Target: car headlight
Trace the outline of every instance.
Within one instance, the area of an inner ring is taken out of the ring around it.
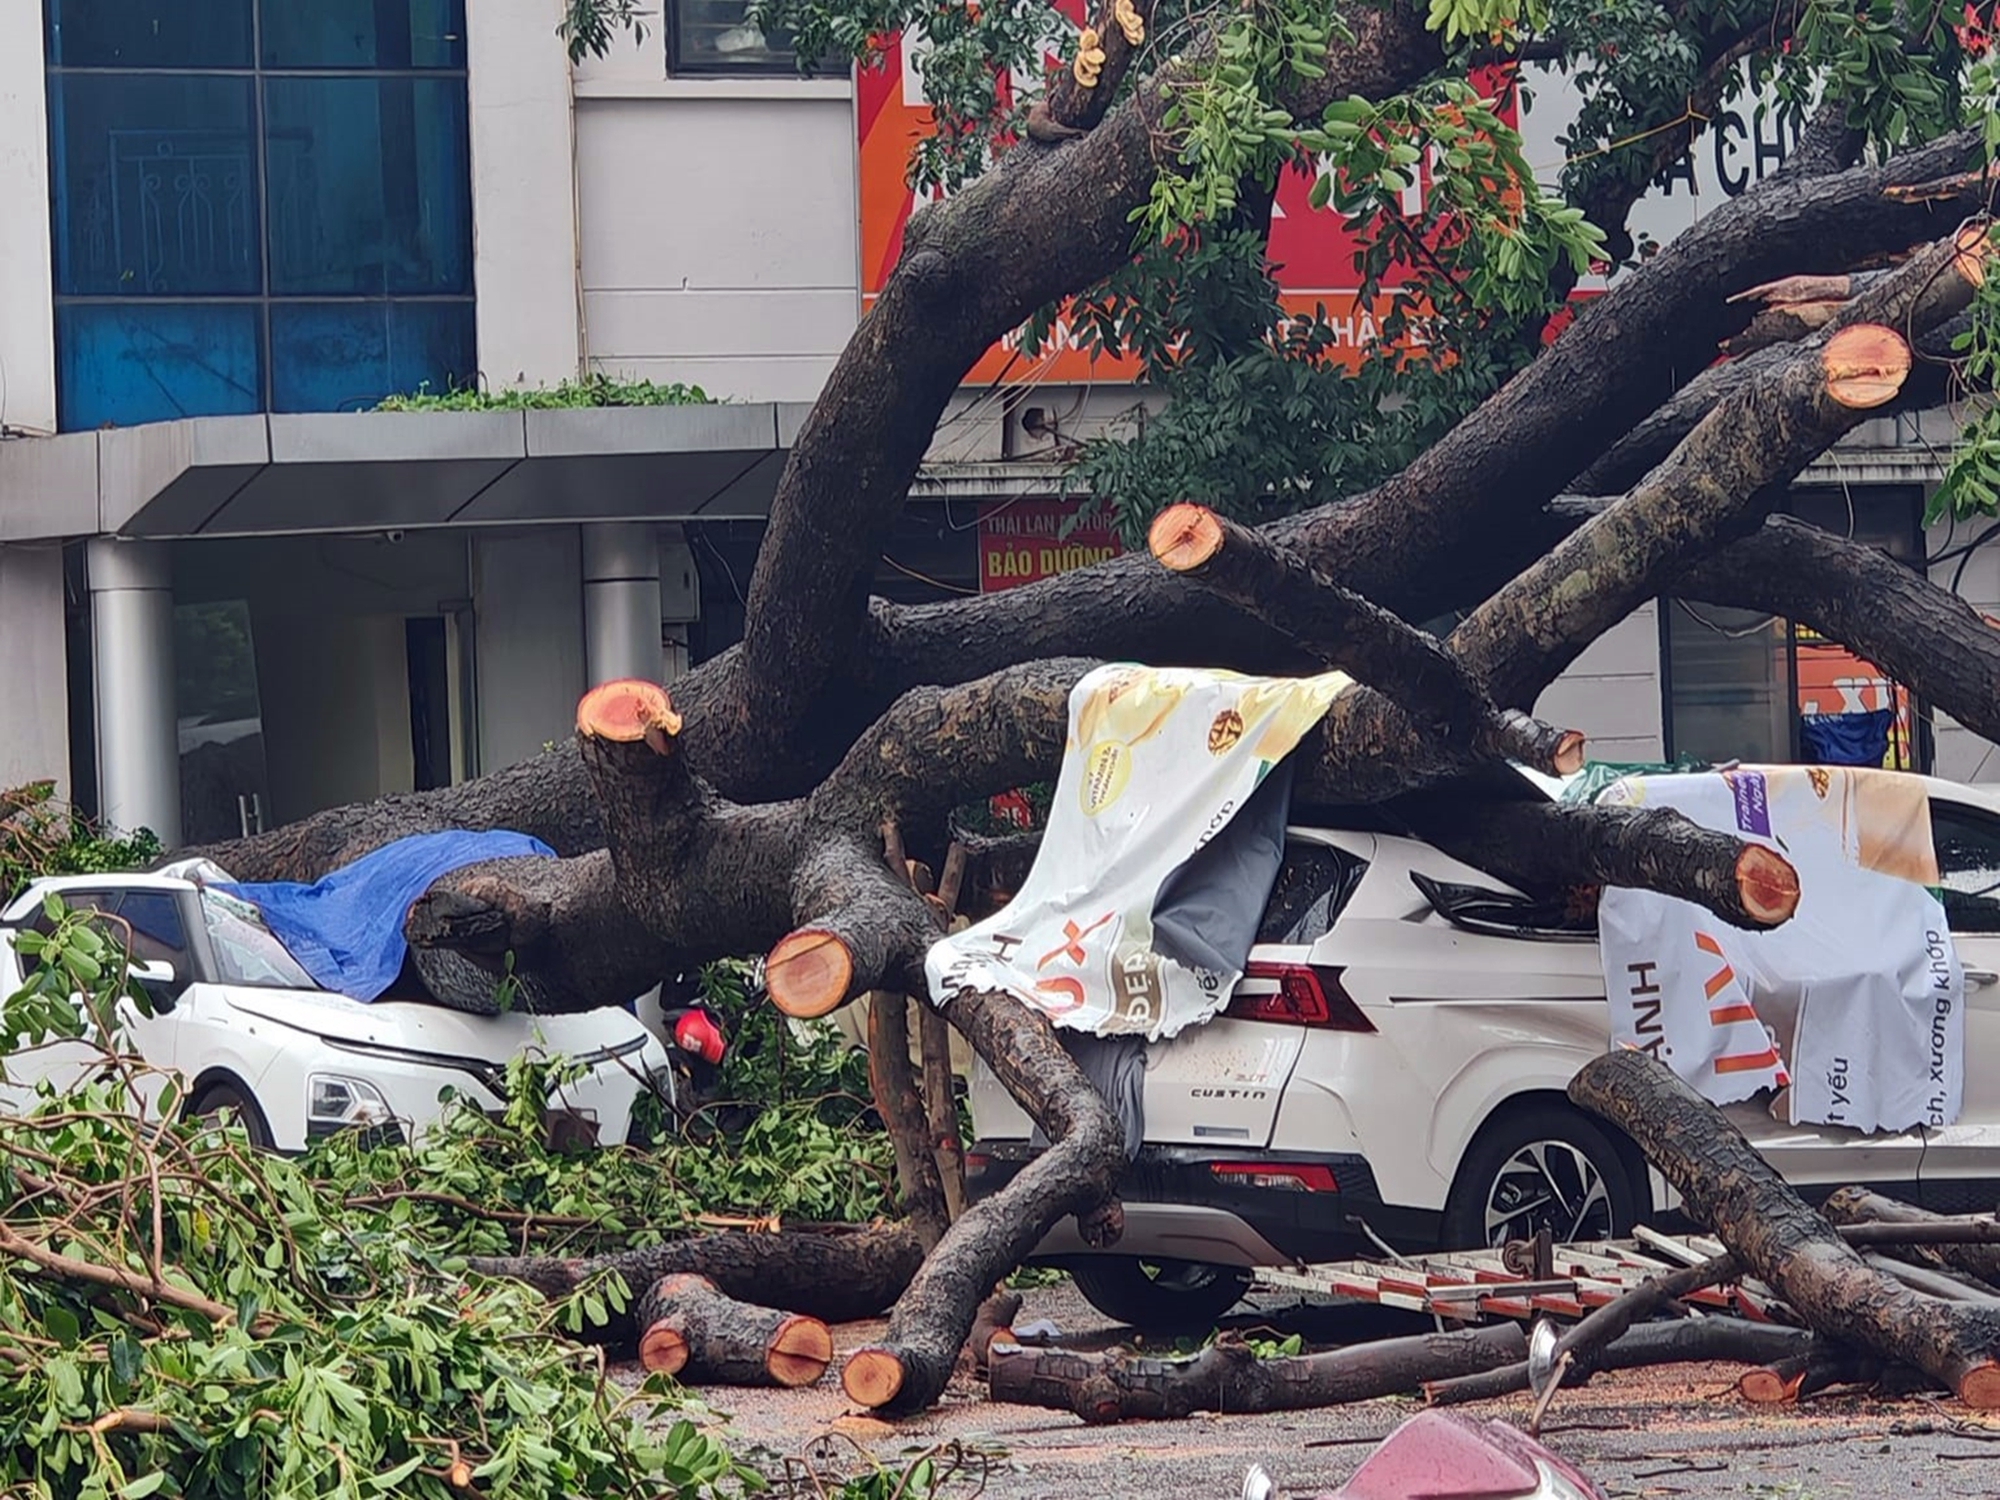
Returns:
[[[312,1075],[309,1080],[308,1099],[308,1125],[326,1128],[383,1125],[391,1122],[393,1116],[385,1098],[378,1088],[365,1080],[337,1075]]]

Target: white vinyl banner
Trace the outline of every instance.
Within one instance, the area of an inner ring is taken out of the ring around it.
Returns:
[[[1614,1043],[1650,1051],[1714,1103],[1735,1103],[1767,1090],[1789,1090],[1778,1108],[1790,1124],[1826,1124],[1868,1132],[1944,1126],[1959,1116],[1963,1078],[1963,977],[1935,888],[1939,883],[1926,791],[1918,778],[1875,769],[1792,766],[1627,778],[1601,793],[1601,804],[1674,808],[1701,825],[1769,846],[1788,857],[1800,876],[1801,898],[1794,918],[1767,933],[1743,932],[1692,903],[1638,890],[1605,888],[1598,920]]]
[[[1141,1035],[1156,1041],[1211,1018],[1225,1004],[1240,974],[1186,966],[1156,951],[1153,917],[1163,885],[1230,822],[1273,769],[1320,719],[1351,679],[1339,672],[1303,679],[1263,679],[1216,671],[1113,665],[1095,669],[1076,685],[1069,702],[1069,736],[1046,832],[1031,870],[1012,902],[992,917],[933,945],[925,967],[934,1003],[962,990],[1003,990],[1046,1015],[1054,1025],[1103,1035]]]

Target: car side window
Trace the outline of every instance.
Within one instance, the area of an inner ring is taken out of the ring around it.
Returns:
[[[1953,932],[1972,934],[2000,934],[2000,819],[1960,806],[1932,800],[1932,824],[1947,921]]]
[[[119,919],[130,929],[132,956],[135,962],[165,961],[173,965],[178,979],[187,980],[189,961],[185,928],[175,894],[169,891],[137,890],[84,890],[65,893],[64,904],[72,910],[94,910]],[[39,912],[26,926],[45,935],[54,929],[45,912]],[[105,924],[111,936],[124,936],[119,921]]]
[[[1288,840],[1274,887],[1264,912],[1257,936],[1258,943],[1301,946],[1313,943],[1328,932],[1366,870],[1366,862],[1344,851],[1320,845]]]
[[[188,977],[187,939],[179,902],[173,892],[157,890],[133,890],[119,894],[114,912],[131,927],[132,957],[139,962],[164,961],[172,965],[180,978]]]

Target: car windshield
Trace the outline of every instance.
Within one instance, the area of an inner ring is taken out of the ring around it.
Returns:
[[[257,909],[248,903],[209,889],[201,890],[200,903],[219,978],[224,983],[264,987],[311,990],[319,987],[266,925]]]

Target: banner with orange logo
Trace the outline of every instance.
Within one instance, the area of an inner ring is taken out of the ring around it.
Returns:
[[[933,945],[925,961],[929,988],[937,1004],[964,990],[1005,990],[1061,1026],[1102,1035],[1171,1036],[1221,1011],[1239,978],[1278,867],[1289,781],[1278,767],[1352,680],[1339,671],[1303,679],[1256,678],[1218,671],[1110,665],[1082,677],[1070,696],[1068,740],[1048,824],[1032,868],[1013,901],[994,916]],[[1242,828],[1251,830],[1252,849],[1225,849],[1230,857],[1197,871],[1193,856]],[[1178,920],[1182,907],[1203,914],[1198,932]],[[1220,886],[1193,894],[1208,875],[1220,876]]]
[[[1828,1125],[1865,1132],[1942,1127],[1959,1117],[1963,1085],[1963,976],[1935,889],[1939,879],[1925,786],[1915,777],[1870,768],[1788,766],[1622,779],[1599,795],[1605,805],[1672,807],[1698,824],[1779,850],[1799,872],[1801,899],[1794,918],[1769,932],[1751,933],[1729,926],[1699,906],[1650,892],[1607,888],[1599,904],[1599,929],[1614,1044],[1647,1050],[1718,1105],[1783,1089],[1779,1112],[1789,1123]]]

